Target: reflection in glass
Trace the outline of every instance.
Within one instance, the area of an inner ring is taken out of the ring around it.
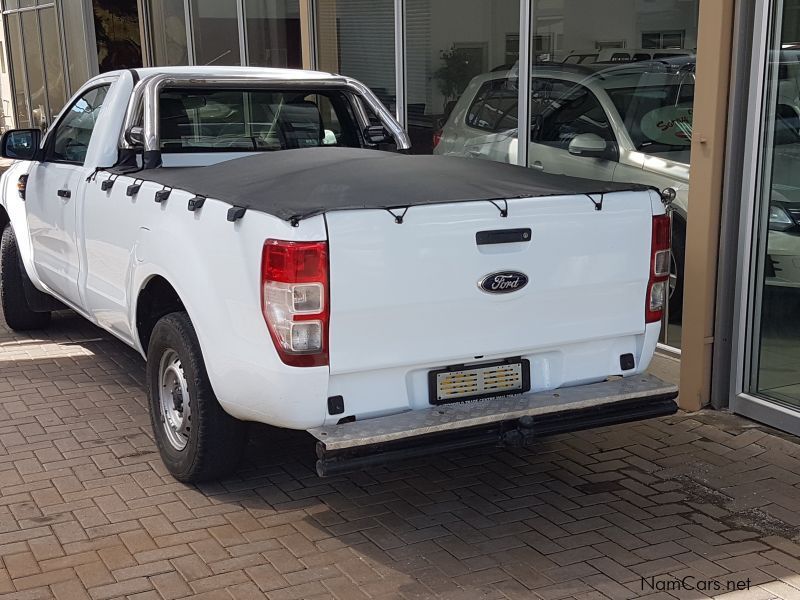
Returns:
[[[37,11],[27,11],[20,13],[22,21],[22,29],[25,42],[25,65],[28,78],[30,116],[32,125],[44,130],[49,123],[49,118],[46,101],[46,93],[43,62],[40,41]]]
[[[44,47],[45,68],[47,76],[47,94],[50,113],[48,121],[52,122],[67,100],[64,77],[64,68],[55,11],[54,7],[39,10],[42,43]]]
[[[245,0],[245,11],[248,52],[248,63],[253,66],[300,68],[302,65],[299,0]]]
[[[764,121],[764,154],[761,193],[761,215],[762,247],[759,252],[759,297],[754,306],[760,306],[760,314],[755,315],[761,331],[756,337],[756,361],[751,391],[792,406],[800,407],[800,299],[800,171],[797,167],[800,160],[800,98],[797,91],[800,87],[800,0],[784,0],[782,14],[777,14],[769,60],[767,89],[771,90]]]
[[[12,79],[15,110],[15,122],[17,127],[21,128],[30,127],[31,124],[27,93],[25,87],[25,72],[20,20],[19,14],[9,14],[6,19]]]
[[[515,64],[519,56],[519,2],[515,0],[474,0],[464,4],[448,0],[408,0],[406,4],[407,56],[407,119],[413,154],[451,154],[511,162],[516,161],[516,150],[512,143],[516,132],[518,88],[516,78]],[[454,28],[453,17],[458,14],[458,26]]]
[[[394,36],[394,0],[318,0],[316,17],[318,60],[320,70],[348,75],[364,82],[393,113],[396,109],[396,94]]]
[[[152,30],[151,36],[154,54],[155,64],[160,66],[189,65],[186,32],[186,19],[183,0],[151,0],[150,5],[151,24]]]
[[[661,342],[680,347],[686,224],[692,132],[698,12],[698,0],[623,1],[612,3],[571,0],[534,0],[532,95],[529,154],[529,166],[548,172],[611,181],[640,183],[661,189],[671,187],[677,191],[673,217],[673,256],[667,319],[663,322]]]
[[[139,26],[139,17],[137,0],[93,0],[93,7],[95,34],[97,43],[98,61],[100,73],[114,70],[141,67],[142,61],[141,40]]]
[[[83,11],[77,10],[70,10],[65,7],[61,12],[61,25],[64,29],[64,36],[66,44],[66,63],[69,75],[69,82],[70,86],[69,95],[77,91],[89,78],[89,61],[87,60],[86,33]]]
[[[241,65],[239,38],[239,32],[236,0],[192,0],[192,27],[194,39],[195,55],[195,62],[199,65]]]

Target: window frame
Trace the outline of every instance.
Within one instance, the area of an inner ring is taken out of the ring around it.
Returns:
[[[106,81],[104,82],[99,82],[79,91],[71,102],[65,106],[56,122],[47,134],[43,149],[42,162],[47,162],[59,164],[67,164],[77,166],[85,166],[86,158],[82,161],[73,161],[54,158],[55,142],[58,131],[71,112],[72,108],[89,93],[101,88],[108,88],[101,108],[104,105],[114,81]],[[90,139],[94,136],[94,127]]]

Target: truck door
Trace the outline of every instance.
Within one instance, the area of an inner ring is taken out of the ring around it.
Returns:
[[[87,178],[92,172],[84,165],[92,134],[110,84],[101,84],[86,91],[65,110],[52,132],[46,138],[43,162],[35,163],[29,174],[26,195],[27,214],[35,268],[39,279],[54,293],[72,304],[80,305],[79,284],[80,260],[77,236],[77,205]]]

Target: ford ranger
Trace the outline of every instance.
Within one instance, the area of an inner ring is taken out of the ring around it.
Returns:
[[[492,441],[521,444],[543,434],[673,413],[677,389],[645,373],[658,339],[669,266],[669,228],[659,192],[646,186],[570,178],[487,161],[407,155],[408,136],[368,88],[350,78],[318,72],[243,68],[177,67],[121,71],[94,77],[78,91],[43,137],[38,130],[11,130],[2,137],[2,156],[17,159],[1,180],[0,298],[5,321],[14,331],[44,328],[53,310],[72,309],[137,350],[146,360],[146,385],[155,440],[167,469],[180,481],[198,481],[231,473],[245,449],[248,421],[307,431],[317,440],[318,472],[323,475],[397,458]]]

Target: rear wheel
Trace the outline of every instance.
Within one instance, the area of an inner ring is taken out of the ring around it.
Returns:
[[[21,262],[14,232],[9,222],[3,231],[0,240],[0,301],[6,323],[11,330],[20,331],[43,329],[51,322],[51,312],[39,312],[32,310],[25,294],[25,285],[32,286]]]
[[[210,385],[194,327],[185,311],[163,316],[156,324],[151,335],[148,349],[146,374],[151,418],[154,434],[163,462],[173,476],[182,482],[197,482],[223,476],[233,471],[241,459],[247,438],[247,424],[228,415],[221,407]]]

